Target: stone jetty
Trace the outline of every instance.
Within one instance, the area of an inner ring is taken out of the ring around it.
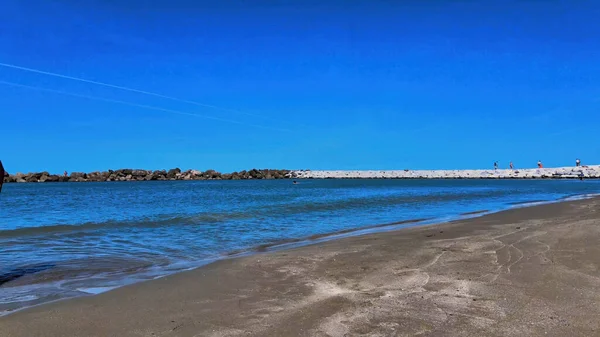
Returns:
[[[17,173],[13,175],[5,173],[4,178],[4,182],[9,183],[22,183],[37,182],[41,183],[58,182],[108,182],[131,181],[163,181],[186,180],[235,180],[258,179],[284,179],[290,177],[290,170],[256,169],[246,171],[227,173],[221,173],[214,170],[198,171],[200,170],[189,170],[183,171],[178,168],[167,170],[156,170],[124,169],[85,173],[81,172],[73,172],[67,175],[52,174],[48,172],[26,173]]]
[[[506,169],[492,170],[385,170],[326,171],[298,170],[258,169],[229,173],[221,173],[214,170],[201,171],[197,170],[182,170],[178,168],[166,170],[121,169],[86,173],[80,172],[73,172],[67,175],[52,174],[48,172],[4,174],[4,183],[27,183],[74,182],[112,182],[135,181],[216,180],[282,179],[581,179],[600,178],[600,164],[592,166],[510,170]]]
[[[290,171],[290,177],[297,179],[567,179],[592,178],[600,178],[600,165],[576,167],[544,168],[529,169],[467,170],[366,170],[344,171],[314,171],[310,170]]]

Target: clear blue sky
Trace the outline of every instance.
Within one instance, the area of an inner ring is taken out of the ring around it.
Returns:
[[[9,172],[48,170],[53,172],[102,170],[128,167],[151,169],[178,167],[228,171],[254,168],[327,169],[488,168],[497,159],[504,168],[511,159],[517,167],[533,167],[539,158],[547,166],[572,165],[577,156],[585,163],[600,163],[600,109],[600,3],[593,1],[243,1],[158,0],[96,1],[4,0],[0,14],[0,63],[16,65],[160,94],[220,107],[221,110],[0,66],[0,81],[156,107],[170,112],[0,84],[0,158]],[[192,115],[208,115],[237,122],[231,123]]]

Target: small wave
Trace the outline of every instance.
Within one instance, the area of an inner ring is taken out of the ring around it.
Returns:
[[[464,216],[475,215],[481,214],[489,212],[489,210],[477,210],[479,211],[474,211],[462,213],[461,212],[460,216]]]
[[[378,207],[382,205],[389,206],[401,205],[405,206],[410,205],[426,205],[443,203],[448,201],[463,200],[461,201],[476,200],[481,200],[505,195],[507,191],[499,190],[483,190],[467,193],[451,192],[445,190],[423,195],[401,193],[403,194],[369,195],[363,195],[338,199],[313,200],[305,203],[296,203],[285,205],[284,210],[279,206],[274,206],[266,205],[260,210],[256,210],[256,214],[266,214],[282,216],[289,216],[297,214],[363,209],[368,209],[374,207]]]
[[[521,202],[507,203],[514,208],[531,207],[546,204],[551,204],[556,203],[573,201],[589,199],[599,197],[600,193],[590,193],[588,194],[575,194],[562,197],[554,199],[538,200],[523,201]]]
[[[530,200],[513,202],[507,203],[510,205],[519,205],[534,204],[548,202],[551,200],[543,199],[538,199],[536,200]]]
[[[571,195],[565,197],[560,200],[562,201],[571,201],[588,199],[593,198],[600,196],[600,193],[588,193],[590,194]]]
[[[332,211],[341,211],[347,209],[367,208],[382,205],[400,205],[438,203],[451,200],[466,199],[476,199],[493,196],[504,192],[491,190],[467,194],[461,193],[439,193],[424,195],[393,195],[367,196],[363,195],[344,199],[327,199],[323,201],[299,202],[287,204],[264,205],[260,208],[251,208],[235,212],[208,212],[190,215],[175,215],[163,214],[148,218],[141,218],[133,220],[94,222],[89,222],[78,224],[59,224],[48,226],[39,226],[0,230],[0,238],[27,237],[57,234],[89,232],[119,228],[132,230],[136,229],[175,226],[194,226],[206,224],[214,224],[265,217],[275,218],[292,216],[298,214],[314,213]]]
[[[90,222],[79,224],[60,224],[49,226],[26,227],[14,229],[0,230],[0,238],[5,238],[35,236],[53,234],[58,234],[74,232],[81,232],[110,229],[119,228],[149,228],[169,226],[196,225],[216,223],[224,222],[232,220],[239,220],[252,218],[253,214],[249,214],[241,213],[206,213],[194,215],[182,216],[160,216],[164,219],[152,219],[144,218],[135,220],[121,221]]]
[[[52,264],[42,264],[40,265],[28,266],[12,269],[6,272],[0,273],[0,287],[4,284],[15,280],[27,275],[38,273],[52,268],[56,265]]]
[[[7,304],[19,302],[30,302],[39,299],[39,297],[35,295],[29,294],[25,295],[18,295],[1,297],[0,300],[0,304]],[[1,317],[3,315],[1,314],[0,314]]]
[[[413,219],[398,221],[394,222],[360,227],[312,235],[304,238],[290,238],[282,239],[259,245],[249,249],[243,249],[231,251],[224,254],[225,256],[230,257],[237,256],[253,252],[264,252],[280,247],[286,247],[294,244],[309,243],[313,241],[320,241],[324,239],[337,237],[345,235],[349,235],[380,228],[390,227],[408,224],[415,224],[431,220],[433,220],[424,218],[422,219]]]

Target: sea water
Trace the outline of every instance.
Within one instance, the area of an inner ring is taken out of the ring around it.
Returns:
[[[307,238],[356,229],[387,230],[400,227],[378,225],[417,219],[427,220],[403,225],[412,226],[458,218],[465,213],[483,210],[496,211],[530,202],[546,202],[600,193],[600,181],[553,180],[302,180],[297,185],[288,180],[250,180],[245,181],[202,181],[24,184],[6,184],[0,196],[0,314],[33,305],[59,299],[97,293],[127,284],[159,277],[205,264],[238,253],[255,252],[257,247],[294,241],[296,245],[314,242]]]

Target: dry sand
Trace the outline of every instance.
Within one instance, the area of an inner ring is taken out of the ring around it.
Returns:
[[[53,303],[25,310],[0,318],[0,336],[335,336],[600,336],[600,198],[510,210],[464,221],[347,238],[289,250],[221,261],[196,270],[122,288],[99,295]]]

